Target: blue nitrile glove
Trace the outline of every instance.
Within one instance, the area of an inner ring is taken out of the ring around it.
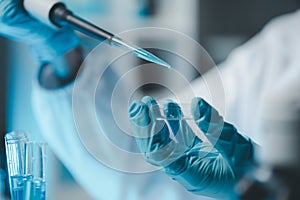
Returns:
[[[237,181],[253,164],[254,151],[254,145],[251,140],[239,134],[234,126],[224,121],[217,111],[201,98],[197,98],[193,99],[191,107],[192,112],[195,122],[210,142],[204,142],[195,135],[193,131],[184,120],[168,120],[168,122],[156,120],[161,115],[156,101],[150,97],[145,97],[140,101],[133,102],[129,109],[129,116],[133,133],[141,151],[148,162],[158,166],[162,166],[167,174],[180,183],[188,190],[196,194],[204,195],[217,198],[230,199],[234,199],[234,186]],[[164,106],[164,113],[167,118],[179,118],[183,116],[180,108],[175,102],[167,101]],[[171,137],[170,128],[175,137]]]
[[[79,39],[70,29],[55,30],[55,28],[51,28],[44,24],[32,18],[24,9],[23,4],[23,0],[0,0],[0,35],[16,41],[24,42],[30,45],[30,49],[33,56],[37,61],[46,63],[60,56],[79,45]]]

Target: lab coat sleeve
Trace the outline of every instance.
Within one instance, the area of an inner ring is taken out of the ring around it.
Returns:
[[[219,110],[224,106],[224,113],[227,121],[234,124],[240,132],[247,135],[263,145],[264,133],[262,128],[264,99],[267,94],[275,88],[284,83],[296,78],[300,74],[299,61],[299,53],[300,41],[299,37],[300,29],[300,11],[273,20],[259,33],[242,46],[236,49],[231,53],[226,61],[221,64],[219,68],[213,69],[192,83],[196,96],[203,97]],[[211,94],[218,96],[217,101],[212,101]],[[197,174],[188,173],[186,177],[195,177]],[[183,92],[183,98],[189,98],[189,96]],[[207,83],[212,83],[211,88],[207,87]],[[218,78],[219,74],[221,77],[221,85]],[[189,165],[184,165],[184,170]],[[224,93],[225,99],[221,99]],[[259,148],[254,145],[256,149]]]
[[[88,152],[81,142],[76,129],[76,125],[74,121],[72,109],[72,94],[73,84],[70,84],[58,89],[50,90],[45,89],[36,82],[33,89],[32,98],[33,107],[37,121],[40,126],[43,136],[51,149],[66,166],[74,176],[78,183],[84,187],[84,189],[96,199],[120,199],[119,197],[120,193],[114,191],[121,190],[120,182],[120,173],[116,172],[112,173],[110,169],[97,160],[91,155]],[[106,159],[113,159],[115,158],[109,150],[109,146],[106,147],[104,142],[102,147],[106,149]]]
[[[192,83],[193,86],[197,92],[198,96],[202,96],[215,107],[216,107],[225,118],[225,120],[235,125],[241,133],[245,134],[253,139],[258,143],[262,142],[262,104],[264,96],[267,92],[277,85],[286,76],[291,73],[299,73],[299,67],[293,64],[299,45],[299,28],[300,11],[285,15],[271,20],[259,33],[244,44],[232,51],[226,60],[218,66],[219,71],[220,70],[222,86],[213,83],[216,79],[215,73],[209,72],[202,77]],[[211,102],[209,95],[213,93],[217,95],[224,93],[224,100],[221,95],[218,102]],[[205,86],[203,79],[211,80],[212,86],[210,91],[205,91]]]
[[[261,99],[264,93],[272,87],[276,83],[277,79],[285,75],[283,67],[288,65],[292,67],[289,72],[298,73],[287,61],[292,54],[295,55],[293,47],[297,46],[298,39],[298,35],[295,27],[300,27],[295,21],[300,21],[298,17],[294,18],[299,12],[273,21],[260,33],[244,45],[234,50],[225,62],[221,64],[220,71],[223,87],[216,86],[215,90],[211,88],[212,91],[218,94],[224,91],[225,95],[225,99],[221,99],[225,106],[225,110],[221,114],[225,116],[225,120],[234,124],[241,133],[246,134],[255,140],[260,141],[261,138],[258,130],[260,125],[260,117]],[[104,199],[122,199],[121,193],[115,191],[121,189],[120,174],[116,171],[111,174],[111,170],[94,159],[87,151],[78,137],[72,111],[71,95],[73,85],[69,85],[56,90],[46,90],[42,88],[36,82],[33,93],[33,104],[37,119],[41,127],[43,135],[55,153],[60,158],[82,186],[98,200],[100,196]],[[218,109],[222,103],[214,102],[209,101],[209,92],[200,78],[192,83],[197,96],[208,96],[205,99]],[[216,79],[215,74],[210,72],[203,76],[212,80]],[[115,157],[108,155],[107,159],[115,160]],[[187,99],[186,103],[191,100],[189,96],[183,95]],[[291,34],[286,34],[289,30]],[[99,184],[95,184],[98,180]]]
[[[79,109],[77,114],[81,117],[79,121],[75,121],[74,105],[72,105],[73,91],[76,84],[69,84],[64,87],[52,90],[46,89],[40,86],[37,81],[34,85],[32,96],[33,106],[37,121],[41,128],[42,134],[52,150],[64,164],[72,174],[78,183],[95,199],[125,200],[154,199],[162,200],[165,199],[198,199],[198,197],[187,192],[180,185],[163,175],[163,172],[160,171],[137,174],[141,169],[147,171],[147,166],[151,167],[143,158],[141,154],[135,152],[132,157],[130,153],[130,148],[135,145],[134,139],[121,133],[113,123],[109,111],[111,110],[109,96],[109,91],[113,89],[116,77],[110,72],[98,89],[98,95],[96,106],[91,103],[91,98],[86,97],[87,92],[91,87],[89,79],[83,86],[78,93],[79,97]],[[93,110],[87,112],[85,109],[89,109],[94,106],[99,107],[98,111],[101,113],[103,124],[108,132],[106,135],[100,133],[98,125],[92,123],[95,114]],[[126,106],[124,104],[124,98],[118,98],[123,110],[127,112]],[[92,71],[87,74],[91,77],[97,78],[97,74]],[[122,171],[130,170],[134,173],[123,173]],[[100,135],[105,136],[99,140]],[[97,70],[93,65],[92,70]],[[105,140],[110,136],[110,140]],[[85,131],[80,130],[82,127]],[[121,109],[118,114],[123,111]],[[111,145],[114,141],[115,145]]]

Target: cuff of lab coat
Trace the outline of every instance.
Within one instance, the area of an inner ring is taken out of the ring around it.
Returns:
[[[50,63],[46,63],[41,66],[39,71],[38,72],[38,83],[43,87],[47,89],[57,89],[61,87],[65,86],[73,82],[76,78],[77,74],[79,71],[83,58],[82,51],[80,47],[77,47],[64,54],[63,56],[58,57],[55,59]]]
[[[40,68],[37,75],[37,85],[42,88],[48,90],[57,90],[67,86],[73,82],[73,80],[71,80],[67,81],[67,82],[56,75],[54,70],[51,65],[45,64],[43,64]]]

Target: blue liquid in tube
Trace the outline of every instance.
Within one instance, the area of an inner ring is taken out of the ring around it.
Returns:
[[[44,180],[38,179],[34,179],[27,182],[27,188],[26,194],[28,191],[30,198],[28,199],[33,200],[45,200],[46,198],[46,184]]]
[[[11,196],[12,200],[24,200],[25,198],[25,185],[28,178],[30,178],[31,177],[17,176],[12,176],[13,177],[10,177],[11,186],[10,184],[11,190]]]
[[[44,180],[38,179],[33,179],[32,176],[12,176],[11,179],[11,190],[12,200],[45,200],[46,198],[46,183]]]

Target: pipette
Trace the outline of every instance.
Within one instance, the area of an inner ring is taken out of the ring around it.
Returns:
[[[27,11],[36,18],[52,26],[61,27],[69,27],[74,30],[76,30],[98,40],[102,41],[106,41],[110,45],[111,45],[128,50],[135,55],[143,59],[160,65],[168,68],[172,67],[169,64],[146,50],[126,42],[120,38],[109,32],[81,18],[75,15],[69,10],[67,8],[64,3],[62,3],[56,0],[24,0],[24,6]]]

